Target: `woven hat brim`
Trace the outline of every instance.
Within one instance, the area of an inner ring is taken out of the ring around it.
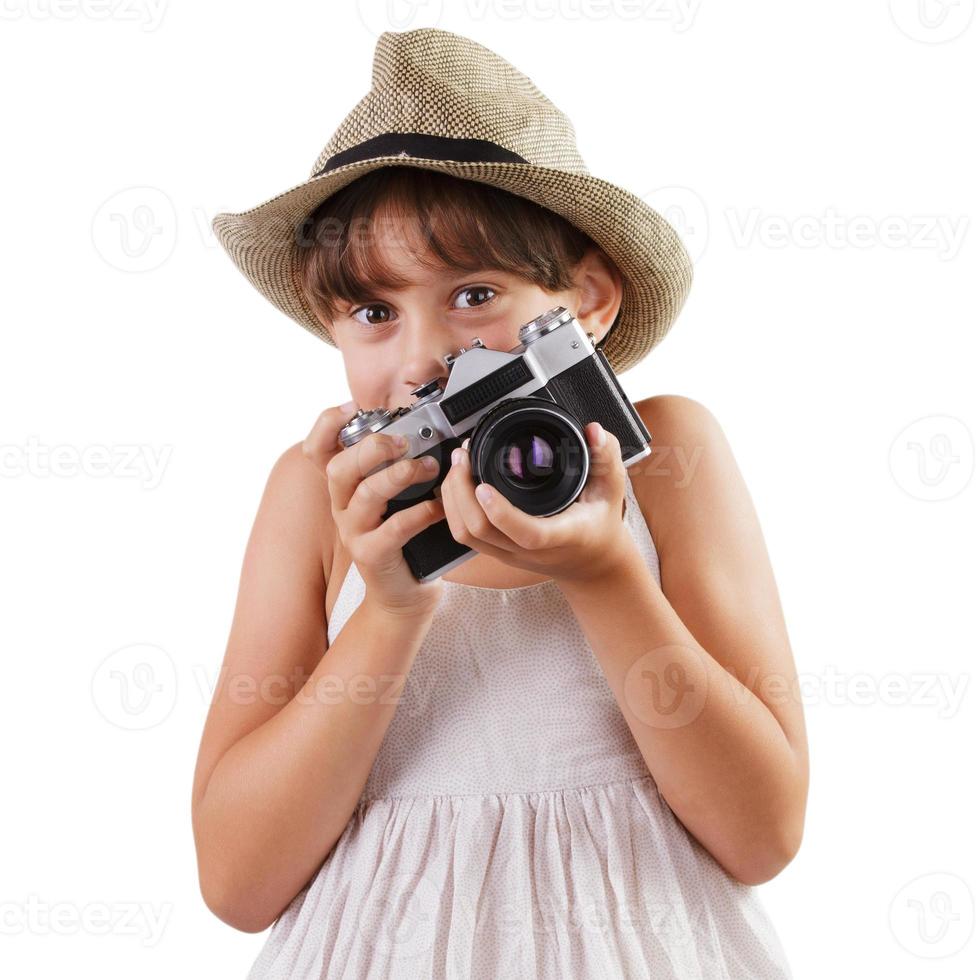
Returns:
[[[212,223],[213,231],[230,258],[252,285],[281,311],[331,346],[332,338],[297,290],[293,270],[298,252],[295,229],[317,205],[364,174],[386,166],[405,166],[436,171],[501,188],[553,210],[592,238],[619,268],[624,278],[620,320],[602,347],[615,371],[628,370],[662,340],[679,313],[690,290],[693,270],[689,254],[673,227],[643,199],[598,177],[525,163],[465,162],[388,156],[349,164],[295,186],[245,212],[217,214]]]

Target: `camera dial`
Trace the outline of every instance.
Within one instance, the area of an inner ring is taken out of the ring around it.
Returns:
[[[427,402],[442,394],[442,389],[439,378],[434,378],[414,388],[410,393],[414,400],[413,407]]]
[[[559,306],[551,309],[520,327],[518,334],[518,341],[525,346],[571,320],[573,316],[563,307]]]
[[[370,433],[379,431],[389,424],[393,417],[383,407],[370,410],[359,410],[339,432],[339,441],[345,448],[355,444]]]

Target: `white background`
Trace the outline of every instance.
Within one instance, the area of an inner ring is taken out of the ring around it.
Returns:
[[[805,697],[813,774],[804,844],[795,861],[760,892],[799,979],[977,976],[980,937],[972,930],[980,875],[976,830],[979,483],[973,468],[979,418],[977,269],[980,247],[976,106],[980,36],[973,0],[809,4],[566,0],[428,4],[387,13],[384,4],[2,0],[0,78],[3,83],[0,344],[0,599],[2,603],[4,792],[0,878],[0,972],[9,977],[244,977],[265,937],[237,932],[210,914],[198,893],[189,801],[197,743],[230,624],[244,547],[267,474],[278,455],[305,436],[319,410],[347,399],[339,355],[270,306],[235,269],[209,232],[215,212],[244,210],[304,180],[322,146],[367,87],[379,31],[436,25],[477,39],[525,71],[572,119],[590,170],[647,198],[675,223],[696,259],[693,292],[667,340],[622,380],[632,398],[674,392],[702,401],[722,423],[752,493],[770,549]]]

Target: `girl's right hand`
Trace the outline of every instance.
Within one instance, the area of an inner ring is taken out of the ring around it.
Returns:
[[[360,572],[366,588],[366,599],[384,611],[399,614],[427,614],[433,611],[443,587],[440,579],[421,584],[409,569],[401,549],[416,534],[446,517],[440,500],[423,500],[382,520],[388,500],[413,484],[424,482],[434,477],[437,465],[431,457],[400,459],[408,446],[383,432],[373,433],[345,450],[338,442],[339,432],[357,409],[349,403],[322,412],[303,444],[303,453],[326,475],[332,515],[339,538]],[[371,473],[375,466],[397,459],[377,472]]]

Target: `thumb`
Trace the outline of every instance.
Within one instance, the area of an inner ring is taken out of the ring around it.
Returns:
[[[616,436],[602,427],[598,422],[591,422],[585,427],[590,453],[590,469],[587,486],[595,496],[605,499],[618,499],[624,496],[626,475],[622,459],[620,443]]]
[[[357,411],[357,404],[353,400],[340,405],[325,409],[318,417],[302,445],[304,455],[322,472],[333,455],[341,448],[338,441],[340,431]]]

